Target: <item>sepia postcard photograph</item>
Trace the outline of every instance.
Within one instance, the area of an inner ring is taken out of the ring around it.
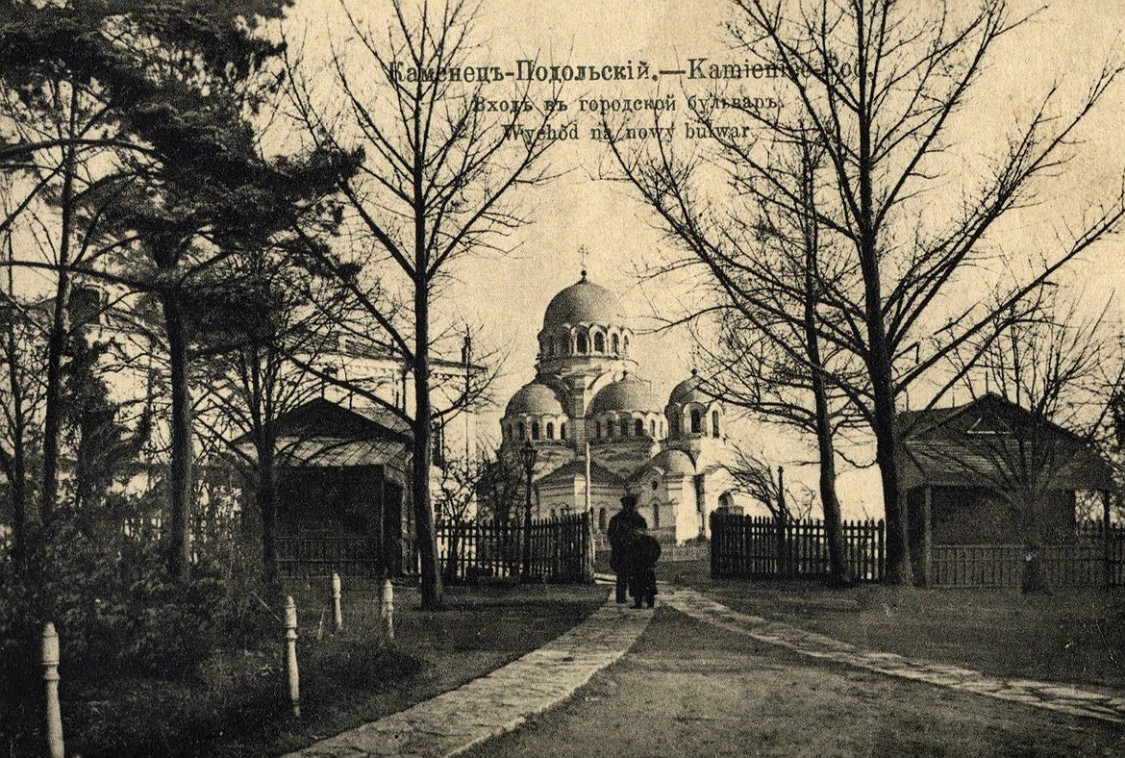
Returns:
[[[1116,756],[1125,754],[1125,305],[1125,0],[0,0],[0,758],[183,758],[887,756]]]

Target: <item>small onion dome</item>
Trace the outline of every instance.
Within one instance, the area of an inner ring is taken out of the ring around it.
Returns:
[[[536,382],[531,382],[518,390],[509,401],[506,408],[505,416],[509,416],[525,414],[538,415],[563,415],[564,411],[562,405],[551,388],[544,384]]]
[[[661,452],[650,461],[650,466],[661,469],[665,474],[682,475],[692,475],[696,473],[693,460],[686,452],[675,449],[669,449]]]
[[[714,399],[700,389],[701,382],[696,372],[693,368],[692,376],[676,385],[671,392],[669,399],[669,404],[678,404],[695,403],[708,404]]]
[[[608,385],[599,391],[591,403],[589,414],[594,415],[615,411],[633,411],[650,412],[655,410],[651,389],[648,383],[639,379],[627,375],[619,381]]]
[[[587,280],[584,272],[581,280],[559,292],[548,304],[544,317],[544,330],[566,324],[594,323],[604,325],[617,324],[620,320],[617,295],[610,290]]]

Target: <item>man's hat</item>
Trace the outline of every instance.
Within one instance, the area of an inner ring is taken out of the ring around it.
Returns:
[[[620,499],[623,509],[631,509],[636,507],[637,499],[635,495],[627,493]]]

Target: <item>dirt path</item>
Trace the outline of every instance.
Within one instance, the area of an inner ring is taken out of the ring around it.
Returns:
[[[598,675],[565,704],[532,719],[516,731],[484,743],[466,754],[477,757],[526,756],[729,756],[762,755],[872,756],[965,755],[977,756],[1080,755],[1125,755],[1125,731],[1119,727],[925,684],[904,681],[826,661],[814,661],[715,626],[695,621],[665,606],[632,649],[620,662]]]

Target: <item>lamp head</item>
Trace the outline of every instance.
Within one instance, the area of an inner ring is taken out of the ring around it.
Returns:
[[[530,474],[533,469],[537,456],[538,451],[535,447],[531,445],[530,441],[526,441],[524,445],[519,450],[519,454],[521,462],[526,473]]]

